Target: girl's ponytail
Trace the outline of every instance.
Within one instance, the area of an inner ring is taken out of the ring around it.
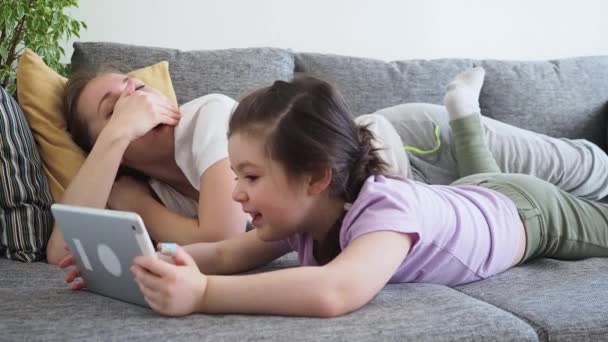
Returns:
[[[386,162],[382,160],[378,152],[379,148],[374,143],[375,138],[374,135],[367,125],[358,126],[358,145],[359,149],[358,156],[352,164],[345,191],[346,201],[352,203],[356,198],[365,180],[371,175],[385,174],[388,167]]]

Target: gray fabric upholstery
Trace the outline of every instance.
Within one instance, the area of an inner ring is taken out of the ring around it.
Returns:
[[[365,307],[351,314],[332,319],[292,318],[287,317],[230,315],[226,316],[196,315],[180,318],[164,318],[145,308],[125,303],[84,291],[76,292],[70,291],[62,280],[64,272],[56,267],[41,263],[27,265],[0,258],[0,296],[2,303],[0,314],[0,341],[84,341],[95,340],[150,341],[154,340],[205,341],[385,341],[449,341],[456,340],[479,341],[536,341],[537,337],[532,327],[505,311],[444,286],[417,284],[390,285]],[[292,256],[270,265],[270,269],[283,267],[293,263],[296,259]]]
[[[482,61],[475,63],[485,68],[487,76],[480,97],[482,112],[495,119],[555,137],[584,138],[606,149],[606,114],[603,109],[608,100],[608,56],[602,57],[580,57],[549,61],[529,62]]]
[[[209,93],[219,93],[238,99],[248,92],[262,86],[269,85],[276,79],[288,80],[292,78],[294,67],[293,54],[287,50],[274,48],[260,48],[195,51],[183,51],[165,48],[157,48],[111,43],[103,43],[91,42],[83,43],[75,42],[71,63],[74,71],[84,68],[95,68],[101,66],[113,66],[125,71],[143,67],[165,60],[169,62],[169,70],[179,105]]]
[[[381,109],[403,103],[418,102],[442,104],[446,84],[458,73],[473,66],[483,66],[486,70],[486,77],[480,98],[482,114],[501,121],[555,137],[580,138],[588,139],[602,148],[606,148],[606,121],[603,109],[608,100],[608,56],[582,57],[540,62],[456,59],[417,60],[387,62],[371,59],[299,52],[296,56],[296,72],[305,72],[322,77],[335,83],[339,88],[356,115],[371,113]]]
[[[552,341],[608,341],[608,263],[606,259],[594,258],[580,261],[560,261],[549,259],[541,259],[512,269],[507,272],[481,282],[469,284],[456,288],[464,293],[512,313],[525,321],[535,329],[541,340]]]
[[[351,110],[357,115],[371,113],[380,109],[403,103],[418,102],[441,104],[445,91],[445,85],[459,72],[474,65],[472,60],[462,59],[417,60],[388,62],[373,59],[310,53],[297,53],[296,58],[296,72],[310,73],[332,82],[338,86]]]

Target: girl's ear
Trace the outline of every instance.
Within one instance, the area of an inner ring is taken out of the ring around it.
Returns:
[[[333,173],[332,169],[329,167],[325,167],[317,172],[316,172],[309,176],[308,183],[308,195],[316,195],[324,191],[328,188],[330,184],[332,179]]]

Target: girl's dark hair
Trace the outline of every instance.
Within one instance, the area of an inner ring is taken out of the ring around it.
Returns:
[[[378,149],[373,146],[374,136],[367,126],[357,126],[344,100],[335,87],[320,79],[306,75],[296,77],[291,82],[276,81],[272,86],[260,89],[245,97],[236,108],[230,119],[228,136],[240,132],[258,134],[263,133],[266,138],[265,146],[267,154],[285,168],[289,175],[298,176],[308,173],[313,173],[330,166],[333,174],[330,186],[331,194],[351,203],[356,199],[365,180],[371,175],[385,174],[389,166],[379,157]]]
[[[80,146],[85,152],[89,153],[93,146],[94,142],[85,120],[82,114],[78,112],[77,105],[83,90],[90,81],[103,74],[115,72],[119,73],[121,72],[117,67],[111,66],[103,66],[93,70],[89,69],[81,69],[71,74],[64,88],[63,101],[63,107],[67,125],[67,128],[76,144]]]

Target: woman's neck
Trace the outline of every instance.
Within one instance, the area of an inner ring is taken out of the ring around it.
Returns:
[[[198,191],[191,184],[183,172],[176,163],[174,158],[170,158],[170,161],[164,160],[153,161],[144,165],[140,165],[137,170],[139,170],[152,178],[160,181],[170,186],[185,196],[198,200]]]

